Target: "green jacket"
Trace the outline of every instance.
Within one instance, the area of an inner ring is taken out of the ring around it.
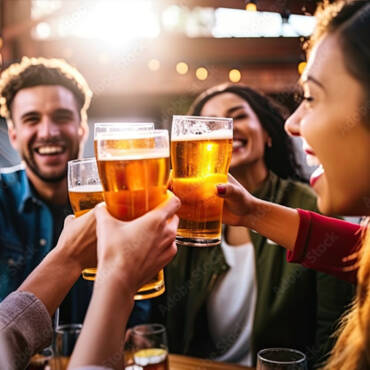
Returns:
[[[325,274],[308,269],[298,264],[286,263],[286,251],[283,247],[269,244],[266,238],[252,231],[251,238],[255,250],[257,286],[257,297],[252,335],[252,355],[254,360],[259,349],[271,347],[288,347],[302,350],[308,355],[311,364],[322,360],[333,344],[333,339],[329,338],[336,328],[340,317],[353,297],[354,289],[352,285]],[[221,338],[216,344],[212,340],[208,330],[207,311],[206,307],[207,299],[216,282],[229,268],[224,258],[221,248],[203,248],[179,247],[177,256],[167,267],[165,272],[167,293],[157,305],[160,317],[156,318],[165,322],[168,330],[170,352],[208,358],[217,356],[232,343],[232,338]],[[269,177],[255,195],[262,199],[294,208],[316,210],[316,200],[310,188],[304,184],[282,179],[271,172]]]

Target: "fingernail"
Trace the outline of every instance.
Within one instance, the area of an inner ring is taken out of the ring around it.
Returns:
[[[226,186],[223,184],[218,184],[217,186],[217,190],[218,194],[222,195],[226,194]]]

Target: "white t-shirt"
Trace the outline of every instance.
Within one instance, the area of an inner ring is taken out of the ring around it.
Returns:
[[[224,353],[215,360],[229,362],[233,362],[248,366],[252,366],[251,345],[251,336],[253,325],[256,299],[257,295],[257,286],[255,276],[255,263],[254,248],[251,242],[244,245],[236,246],[230,246],[224,240],[221,246],[227,263],[230,267],[226,275],[217,282],[207,302],[207,309],[210,334],[217,348]]]

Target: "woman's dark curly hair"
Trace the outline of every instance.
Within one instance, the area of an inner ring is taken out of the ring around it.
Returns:
[[[307,180],[304,175],[301,165],[297,162],[293,142],[284,129],[284,124],[285,120],[283,116],[282,111],[271,99],[246,86],[240,85],[232,85],[228,84],[214,87],[207,90],[197,97],[191,106],[188,114],[192,115],[199,116],[206,102],[215,96],[225,93],[232,93],[237,95],[246,101],[250,106],[257,116],[262,126],[272,140],[272,147],[266,146],[264,156],[265,163],[268,169],[272,171],[280,177],[286,179],[287,178],[306,182]]]

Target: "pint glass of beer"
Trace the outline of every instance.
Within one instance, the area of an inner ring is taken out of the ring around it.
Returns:
[[[104,192],[104,196],[108,211],[115,217],[121,220],[129,221],[141,216],[158,205],[165,200],[166,196],[169,174],[169,142],[167,130],[131,130],[118,133],[99,135],[97,141],[97,158],[100,177]],[[151,281],[140,289],[134,299],[144,299],[158,296],[164,292],[164,286],[163,269]]]
[[[231,158],[232,150],[233,120],[229,118],[221,118],[186,116],[174,116],[172,124],[171,144],[172,182],[173,192],[180,198],[182,205],[178,213],[180,220],[177,235],[177,245],[200,247],[221,245],[221,233],[223,200],[216,195],[216,184],[227,182],[227,175]]]
[[[97,167],[96,158],[91,158],[79,159],[68,162],[68,187],[70,203],[75,216],[79,217],[93,208],[99,203],[104,201],[103,190],[101,185]],[[82,275],[85,280],[95,280],[96,268],[83,269]]]

